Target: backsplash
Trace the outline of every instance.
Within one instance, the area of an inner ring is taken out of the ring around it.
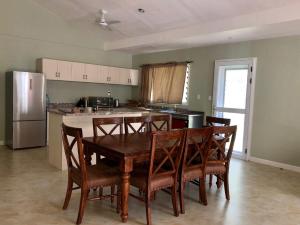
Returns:
[[[109,90],[111,93],[111,97],[119,99],[121,103],[127,102],[127,100],[132,98],[132,87],[130,86],[120,85],[98,84],[78,82],[53,81],[48,80],[47,83],[47,93],[49,97],[51,103],[76,103],[81,97],[88,96],[102,96],[106,97]]]

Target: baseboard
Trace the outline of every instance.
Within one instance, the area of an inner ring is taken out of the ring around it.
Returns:
[[[3,140],[0,140],[0,146],[6,145],[5,144]]]
[[[293,171],[295,172],[299,172],[300,174],[300,167],[287,164],[263,159],[250,156],[249,158],[249,162],[250,161],[262,164],[271,166],[284,169],[287,170]]]

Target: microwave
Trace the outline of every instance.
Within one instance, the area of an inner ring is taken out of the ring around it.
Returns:
[[[88,96],[88,107],[97,108],[109,108],[114,106],[113,98],[109,97],[94,97],[90,96],[89,98]]]

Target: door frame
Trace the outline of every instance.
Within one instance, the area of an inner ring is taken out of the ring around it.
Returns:
[[[233,61],[236,64],[241,64],[245,63],[245,61],[249,62],[250,61],[252,65],[252,71],[250,68],[250,74],[249,78],[251,79],[251,84],[247,94],[247,98],[249,98],[249,111],[248,120],[246,121],[248,129],[247,131],[246,131],[248,135],[246,143],[247,154],[246,152],[244,157],[236,155],[233,155],[233,157],[243,159],[248,161],[251,155],[252,136],[253,120],[254,107],[255,91],[256,77],[257,61],[257,57],[250,57],[248,58],[224,59],[222,60],[215,60],[214,69],[214,78],[213,91],[212,112],[214,112],[215,98],[213,97],[217,95],[217,89],[218,83],[216,78],[218,71],[218,66],[224,65],[224,66],[228,65],[232,65]],[[250,94],[250,99],[249,97]]]

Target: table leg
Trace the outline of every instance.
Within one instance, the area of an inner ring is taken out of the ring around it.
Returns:
[[[132,159],[124,159],[121,164],[121,170],[122,174],[121,179],[121,216],[122,222],[126,223],[128,218],[128,200],[130,188],[130,173],[132,170]]]
[[[87,165],[91,165],[92,163],[91,164],[93,152],[90,146],[86,144],[85,146],[84,144],[84,148],[85,160],[87,164]]]

